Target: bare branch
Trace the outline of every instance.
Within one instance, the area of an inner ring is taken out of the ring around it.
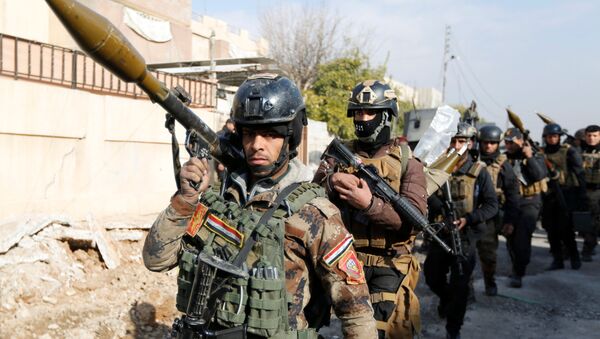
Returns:
[[[346,48],[344,42],[348,40],[343,38],[342,18],[334,12],[323,6],[316,7],[308,5],[301,6],[282,5],[266,11],[260,19],[261,23],[262,35],[269,41],[271,57],[276,60],[280,68],[303,90],[309,89],[316,79],[320,65],[343,54]]]

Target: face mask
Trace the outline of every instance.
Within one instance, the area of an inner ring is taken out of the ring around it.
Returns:
[[[388,120],[388,115],[387,111],[383,111],[381,114],[377,114],[373,120],[367,121],[358,121],[354,120],[355,129],[355,133],[359,140],[365,143],[374,143],[378,138],[378,136],[385,127],[390,125],[390,122]]]

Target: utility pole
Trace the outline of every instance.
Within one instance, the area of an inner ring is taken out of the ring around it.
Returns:
[[[449,55],[450,51],[450,42],[451,28],[448,24],[445,27],[445,40],[444,44],[443,71],[442,97],[442,103],[445,103],[446,82],[446,78],[447,66],[449,61],[455,58],[455,56],[453,55]]]

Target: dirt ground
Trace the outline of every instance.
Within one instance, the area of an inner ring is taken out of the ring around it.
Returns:
[[[22,239],[18,244],[0,258],[0,282],[0,338],[162,338],[168,335],[172,321],[178,315],[175,308],[176,272],[154,273],[145,270],[141,260],[142,241],[119,241],[122,264],[112,271],[105,267],[97,250],[85,244],[70,243],[44,237],[38,234]],[[568,269],[550,272],[543,271],[550,261],[545,234],[539,230],[534,237],[533,259],[522,289],[507,288],[507,277],[510,272],[510,263],[502,237],[499,248],[498,271],[499,296],[493,297],[484,296],[480,268],[476,268],[476,302],[469,306],[462,332],[463,338],[590,338],[597,337],[600,330],[600,256],[595,256],[596,262],[585,263],[579,271]],[[421,277],[417,291],[421,301],[422,338],[444,338],[444,322],[437,317],[436,307],[438,300],[429,290]],[[335,320],[332,327],[321,332],[329,337],[340,337]],[[14,257],[31,258],[30,263],[6,264],[7,260]],[[37,259],[35,253],[52,253],[45,258]]]

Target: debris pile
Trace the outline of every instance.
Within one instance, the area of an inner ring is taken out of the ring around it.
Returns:
[[[81,337],[112,338],[128,337],[161,338],[169,331],[173,318],[177,315],[174,302],[176,290],[175,270],[168,273],[153,273],[146,270],[142,262],[141,253],[144,238],[151,225],[150,221],[130,222],[98,221],[90,216],[84,221],[74,221],[65,216],[28,215],[10,219],[0,220],[0,337],[23,338],[39,337],[46,338]]]

